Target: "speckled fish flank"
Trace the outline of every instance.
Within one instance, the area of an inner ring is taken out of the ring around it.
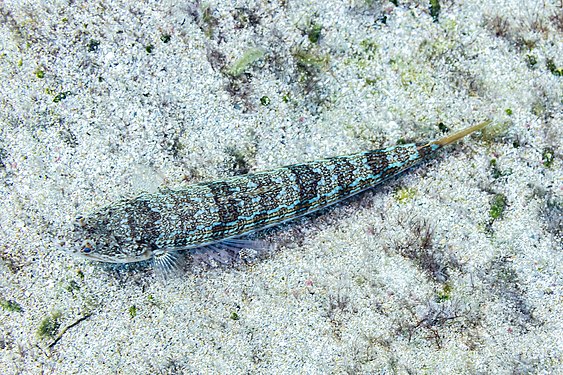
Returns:
[[[425,145],[408,144],[287,166],[278,169],[217,181],[195,184],[179,190],[164,189],[152,194],[144,193],[134,198],[120,200],[84,217],[78,216],[73,235],[73,248],[75,252],[90,259],[107,262],[126,263],[156,258],[165,268],[172,265],[171,257],[177,250],[212,251],[226,247],[237,247],[245,244],[231,239],[290,220],[328,206],[376,185],[408,169],[426,158],[442,147],[486,126],[491,121],[487,121]]]

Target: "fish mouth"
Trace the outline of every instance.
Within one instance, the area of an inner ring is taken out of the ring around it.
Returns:
[[[94,261],[108,263],[123,264],[143,261],[152,259],[154,255],[152,251],[148,250],[138,255],[130,255],[121,253],[111,254],[104,254],[94,250],[87,253],[83,251],[84,247],[84,241],[75,241],[72,243],[62,241],[58,243],[58,247],[62,250],[78,258]]]
[[[79,251],[74,253],[74,254],[83,259],[100,262],[108,263],[123,264],[143,261],[148,260],[153,258],[153,253],[147,251],[143,254],[132,256],[123,254],[109,255],[97,253],[90,253],[86,254]]]

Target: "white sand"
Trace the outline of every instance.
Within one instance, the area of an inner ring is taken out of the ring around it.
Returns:
[[[427,1],[353,1],[207,2],[208,7],[181,2],[118,2],[4,1],[0,5],[0,281],[0,374],[306,373],[554,373],[563,371],[563,266],[563,76],[563,11],[560,0],[442,1],[438,22],[433,22]],[[75,215],[93,210],[122,196],[232,175],[238,170],[260,171],[295,162],[392,145],[401,139],[420,142],[442,136],[438,123],[453,131],[491,117],[504,131],[468,138],[403,177],[343,204],[269,235],[278,245],[275,252],[246,264],[213,268],[189,267],[183,275],[163,283],[148,266],[114,267],[75,258],[52,245]],[[246,68],[246,80],[225,74],[251,48],[260,48],[266,55]],[[498,219],[491,218],[491,203],[497,194],[504,196],[508,204]],[[39,335],[40,328],[53,313],[61,317]],[[313,31],[321,24],[319,40]],[[428,227],[431,240],[423,242]]]

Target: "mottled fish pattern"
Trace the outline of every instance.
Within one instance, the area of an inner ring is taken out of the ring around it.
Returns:
[[[376,185],[402,172],[423,160],[445,145],[487,125],[488,121],[425,145],[408,144],[287,166],[269,171],[245,175],[223,180],[196,184],[177,190],[163,189],[155,193],[143,193],[134,198],[120,200],[84,217],[78,217],[74,231],[74,247],[78,253],[90,259],[107,262],[126,263],[167,256],[178,250],[201,248],[215,244],[284,222],[328,206]]]

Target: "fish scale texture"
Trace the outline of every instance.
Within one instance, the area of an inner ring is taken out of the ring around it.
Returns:
[[[192,185],[180,190],[163,189],[153,194],[144,193],[132,199],[122,200],[101,209],[85,218],[81,218],[75,234],[78,242],[83,239],[80,251],[87,254],[99,254],[104,260],[121,263],[144,260],[151,257],[152,252],[156,250],[173,251],[196,247],[247,234],[309,213],[335,203],[371,187],[413,166],[429,153],[437,149],[436,145],[418,147],[414,144],[407,144],[345,156],[340,156],[222,180]]]

